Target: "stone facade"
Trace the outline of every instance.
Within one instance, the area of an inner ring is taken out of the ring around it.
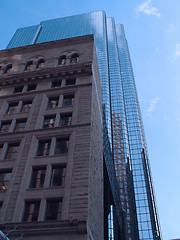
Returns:
[[[1,152],[0,159],[0,200],[1,212],[0,219],[2,229],[8,230],[17,227],[13,234],[17,236],[24,234],[23,240],[48,239],[53,235],[53,239],[70,240],[83,239],[99,240],[104,239],[103,166],[103,155],[101,98],[101,88],[93,36],[89,35],[81,37],[50,42],[0,51],[0,119],[1,123],[0,148]]]

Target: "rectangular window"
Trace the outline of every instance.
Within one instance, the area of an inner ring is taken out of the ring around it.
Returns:
[[[12,171],[10,170],[4,170],[6,171],[0,172],[0,190],[5,190],[9,187],[8,186],[10,179]]]
[[[66,79],[66,86],[73,85],[75,85],[76,81],[76,78],[69,78],[71,79]]]
[[[0,144],[0,155],[2,152],[3,146],[4,145]]]
[[[37,84],[31,84],[27,86],[27,91],[31,91],[36,90]]]
[[[71,125],[72,117],[72,113],[62,113],[60,116],[60,126]]]
[[[38,149],[37,154],[37,156],[48,156],[49,154],[51,141],[49,140],[45,140],[43,141],[39,141]]]
[[[16,112],[17,111],[18,103],[18,102],[10,104],[9,104],[7,112],[7,114],[12,114]]]
[[[51,116],[46,116],[44,117],[44,121],[43,128],[53,128],[55,123],[55,115]]]
[[[18,93],[22,92],[24,86],[18,86],[14,88],[14,93]]]
[[[5,159],[16,159],[17,157],[18,150],[19,146],[19,143],[14,143],[16,144],[8,144],[7,154],[6,155]]]
[[[44,183],[46,168],[36,168],[34,169],[33,169],[31,181],[30,186],[30,188],[42,188],[44,184]]]
[[[74,99],[74,95],[73,94],[71,95],[65,95],[63,99],[63,106],[69,106],[73,105]]]
[[[25,206],[24,214],[23,219],[23,221],[31,222],[33,221],[37,221],[38,219],[39,210],[40,206],[40,201],[26,201]]]
[[[61,216],[62,200],[47,200],[46,212],[45,216],[45,220],[60,220]]]
[[[63,138],[65,139],[57,139],[56,141],[56,145],[55,154],[63,154],[68,152],[68,148],[69,140],[68,138]]]
[[[26,119],[20,119],[22,120],[17,120],[15,130],[16,132],[23,131],[25,129],[26,123]]]
[[[25,101],[27,102],[23,102],[21,112],[29,112],[31,108],[32,104],[32,101]]]
[[[58,106],[59,98],[60,97],[51,97],[53,98],[49,98],[48,103],[47,109],[48,108],[56,108]]]
[[[5,122],[1,122],[0,134],[1,133],[5,133],[9,132],[10,127],[11,123],[11,121],[7,121]]]
[[[56,81],[52,81],[52,83],[51,87],[54,88],[61,87],[61,85],[62,81],[60,80]]]
[[[52,169],[51,181],[50,185],[51,187],[62,186],[64,185],[65,175],[65,167],[63,166],[53,166]]]
[[[0,215],[1,213],[3,202],[0,202]]]

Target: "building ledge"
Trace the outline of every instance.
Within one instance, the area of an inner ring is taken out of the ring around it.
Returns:
[[[86,234],[87,232],[87,225],[86,220],[79,220],[75,219],[73,220],[61,221],[57,221],[31,222],[11,223],[1,224],[0,226],[1,230],[5,233],[6,232],[13,231],[13,234],[17,235],[21,234],[26,235],[32,235],[51,234],[67,234],[65,233],[72,234],[70,233]]]
[[[0,87],[17,83],[26,83],[33,82],[41,80],[53,79],[59,77],[63,78],[64,77],[70,77],[76,75],[80,75],[85,74],[92,75],[92,62],[86,62],[88,63],[84,63],[80,64],[80,63],[75,64],[56,67],[51,68],[47,68],[39,70],[26,71],[19,73],[14,73],[6,75],[0,76]]]

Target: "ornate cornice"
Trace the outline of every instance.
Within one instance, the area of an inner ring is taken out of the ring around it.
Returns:
[[[92,75],[92,62],[86,62],[88,63],[84,63],[78,64],[80,63],[70,65],[60,66],[52,68],[47,68],[33,71],[25,71],[21,73],[8,74],[3,76],[0,76],[0,86],[4,86],[9,85],[20,83],[34,82],[36,81],[43,80],[47,79],[61,77],[59,78],[68,77],[78,75],[76,76],[84,74],[88,75]]]

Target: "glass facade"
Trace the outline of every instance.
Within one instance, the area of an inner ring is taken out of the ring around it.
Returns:
[[[116,25],[113,18],[107,18],[105,12],[100,11],[90,13],[44,21],[38,25],[20,29],[17,30],[7,47],[8,49],[16,47],[39,43],[74,37],[91,34],[94,35],[103,95],[102,98],[103,105],[104,143],[104,156],[114,199],[117,219],[123,213],[126,224],[125,230],[126,238],[130,240],[140,239],[142,240],[147,239],[151,240],[162,239],[160,230],[151,176],[147,149],[145,139],[141,116],[135,84],[131,62],[124,30],[122,25]],[[110,222],[112,227],[113,213],[110,213],[111,218]],[[114,239],[113,233],[111,228],[110,232]]]

